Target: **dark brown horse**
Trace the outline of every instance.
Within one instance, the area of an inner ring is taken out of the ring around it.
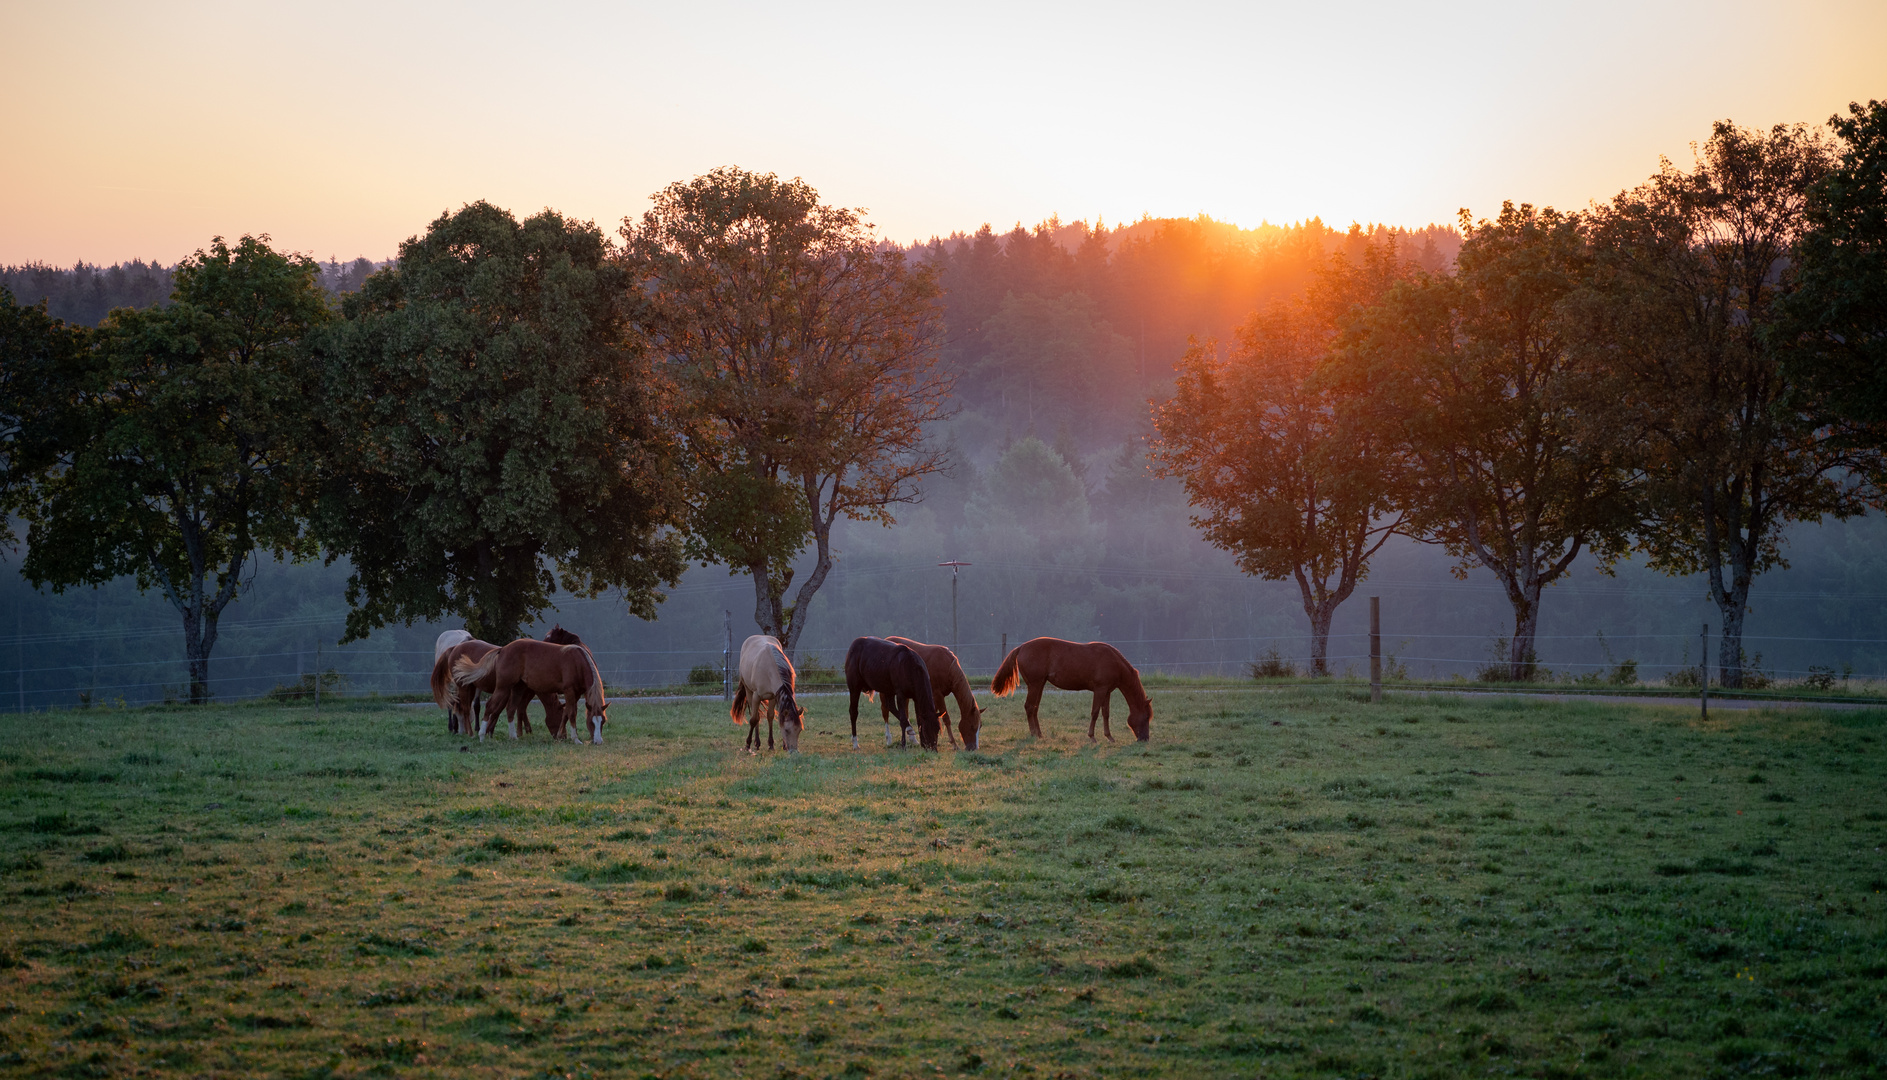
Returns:
[[[448,732],[471,734],[479,716],[479,700],[481,689],[488,692],[489,688],[476,685],[458,686],[452,680],[454,664],[462,655],[476,662],[499,647],[473,638],[447,646],[437,657],[430,677],[435,702],[448,713]]]
[[[544,695],[547,705],[561,693],[564,714],[550,724],[554,736],[566,721],[572,742],[580,742],[575,722],[575,707],[578,697],[585,699],[592,744],[601,744],[601,728],[607,721],[607,705],[599,670],[585,647],[573,645],[567,646],[520,638],[475,663],[463,658],[455,664],[453,681],[461,686],[474,684],[490,675],[494,686],[480,733],[481,740],[491,732],[497,711],[528,703],[530,697]],[[512,725],[512,738],[518,737],[515,719]]]
[[[947,647],[919,642],[905,637],[891,636],[886,640],[909,647],[924,660],[932,686],[941,727],[955,747],[958,736],[951,731],[947,702],[948,697],[954,695],[959,709],[959,726],[964,750],[977,750],[981,720],[981,711],[975,702],[972,689],[955,653]],[[886,708],[881,700],[881,709]]]
[[[1012,693],[1020,680],[1028,684],[1025,708],[1031,736],[1042,737],[1038,711],[1044,687],[1051,685],[1064,690],[1089,690],[1093,692],[1089,739],[1094,740],[1095,722],[1098,717],[1109,740],[1113,741],[1108,716],[1110,696],[1118,688],[1129,708],[1128,723],[1139,741],[1150,740],[1151,702],[1143,687],[1137,671],[1114,646],[1101,642],[1078,643],[1050,637],[1039,637],[1020,644],[1006,656],[992,682],[991,693],[1000,698]]]
[[[920,746],[936,751],[940,725],[934,692],[925,662],[918,654],[907,646],[878,637],[859,637],[848,648],[844,669],[849,693],[853,748],[858,746],[857,729],[859,695],[877,695],[897,717],[900,725],[900,745],[908,745],[907,705],[914,705],[917,713]],[[891,746],[890,725],[886,723],[886,745]]]

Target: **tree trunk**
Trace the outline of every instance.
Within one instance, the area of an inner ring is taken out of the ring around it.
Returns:
[[[1311,636],[1311,675],[1318,677],[1323,677],[1329,674],[1327,662],[1328,642],[1333,614],[1336,605],[1332,603],[1325,603],[1306,613],[1310,616]]]
[[[1542,583],[1535,579],[1509,595],[1514,611],[1515,625],[1509,653],[1509,679],[1516,682],[1532,681],[1537,671],[1537,653],[1535,648],[1539,613],[1539,599]]]
[[[837,512],[836,505],[822,506],[824,481],[814,476],[806,476],[801,479],[812,511],[811,518],[815,541],[816,559],[812,573],[803,581],[795,597],[789,635],[783,642],[788,658],[796,663],[797,646],[809,616],[812,599],[826,579],[833,564],[830,547],[830,531]],[[832,482],[836,500],[836,493],[842,476],[834,476]]]

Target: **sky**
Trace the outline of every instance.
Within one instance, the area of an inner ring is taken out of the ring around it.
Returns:
[[[119,3],[0,1],[0,263],[174,261],[220,236],[268,233],[278,247],[325,258],[385,258],[439,215],[480,197],[524,215],[546,207],[614,229],[662,187],[725,164],[805,178],[830,202],[863,208],[884,237],[903,242],[991,225],[1206,214],[1246,226],[1306,220],[1419,225],[1496,213],[1503,198],[1576,209],[1645,180],[1665,156],[1684,166],[1719,118],[1751,126],[1822,121],[1852,100],[1887,96],[1887,5],[1875,0],[1527,3],[955,4],[607,3]]]

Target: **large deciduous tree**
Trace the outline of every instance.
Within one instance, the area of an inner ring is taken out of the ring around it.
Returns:
[[[753,576],[756,625],[793,651],[807,622],[809,605],[833,566],[830,531],[839,517],[893,524],[893,507],[917,498],[916,481],[944,467],[944,454],[925,440],[925,425],[946,416],[950,381],[935,365],[941,314],[934,271],[876,243],[858,211],[821,204],[817,192],[802,181],[726,168],[663,189],[639,222],[626,218],[622,230],[641,322],[662,367],[678,385],[677,411],[695,484],[689,553]],[[794,560],[811,542],[817,557],[789,606]]]
[[[71,392],[82,374],[86,348],[91,337],[86,329],[48,316],[46,302],[31,306],[18,304],[8,290],[0,286],[0,545],[10,551],[17,545],[17,535],[6,518],[29,508],[40,492],[39,485],[59,463],[59,436],[68,418],[61,414],[75,402]]]
[[[348,639],[360,638],[379,625],[460,615],[473,633],[502,643],[549,607],[556,585],[583,597],[618,588],[631,613],[652,619],[662,586],[676,581],[684,563],[674,527],[680,519],[670,432],[661,415],[672,405],[664,383],[652,373],[624,317],[626,277],[607,238],[594,226],[546,211],[520,222],[503,209],[479,201],[435,220],[425,234],[403,242],[397,264],[374,275],[344,302],[345,320],[319,338],[329,450],[317,529],[331,556],[350,559]]]
[[[1268,579],[1294,578],[1310,628],[1312,674],[1326,675],[1331,618],[1367,572],[1368,561],[1406,521],[1392,502],[1400,462],[1386,427],[1372,422],[1364,407],[1367,379],[1342,380],[1321,370],[1330,358],[1339,319],[1380,294],[1398,274],[1394,246],[1369,250],[1361,267],[1338,259],[1309,298],[1252,315],[1225,356],[1213,344],[1194,345],[1180,361],[1173,397],[1154,411],[1157,437],[1151,455],[1159,475],[1179,476],[1194,507],[1204,511],[1191,519],[1211,544],[1234,554],[1242,571]]]
[[[1806,225],[1810,191],[1827,170],[1831,151],[1825,140],[1801,125],[1778,126],[1766,133],[1719,122],[1690,172],[1666,165],[1644,185],[1622,194],[1595,214],[1603,343],[1610,362],[1627,377],[1615,383],[1640,417],[1635,434],[1644,440],[1650,509],[1637,541],[1652,567],[1675,573],[1704,573],[1721,621],[1719,663],[1723,685],[1742,686],[1742,635],[1753,578],[1782,561],[1783,525],[1862,513],[1878,497],[1863,477],[1880,472],[1878,440],[1855,440],[1841,422],[1823,423],[1785,365],[1780,303],[1792,286],[1791,254]]]
[[[311,547],[302,527],[313,387],[298,352],[304,335],[331,317],[311,259],[272,251],[265,237],[245,237],[233,249],[220,238],[179,265],[170,307],[115,311],[94,334],[89,348],[64,366],[57,392],[43,393],[23,443],[52,453],[54,466],[42,474],[24,515],[30,523],[24,577],[56,591],[134,574],[140,588],[157,587],[182,616],[190,702],[209,698],[209,665],[221,614],[242,590],[244,563],[260,548],[280,557],[306,555]]]
[[[1497,219],[1476,224],[1463,212],[1464,240],[1453,275],[1416,277],[1399,285],[1349,328],[1342,377],[1368,383],[1375,424],[1398,440],[1408,465],[1393,499],[1408,510],[1414,531],[1458,557],[1457,575],[1478,564],[1495,574],[1514,612],[1507,662],[1510,679],[1532,678],[1542,589],[1565,574],[1582,551],[1591,550],[1606,564],[1624,554],[1635,518],[1630,444],[1588,352],[1578,347],[1579,323],[1572,309],[1588,278],[1589,252],[1580,218],[1506,203]]]
[[[1831,116],[1829,123],[1840,143],[1833,165],[1810,187],[1803,211],[1804,228],[1793,255],[1794,289],[1784,297],[1778,343],[1785,346],[1790,376],[1815,398],[1814,408],[1833,423],[1887,423],[1887,101],[1870,101],[1866,106],[1851,103],[1848,116]]]

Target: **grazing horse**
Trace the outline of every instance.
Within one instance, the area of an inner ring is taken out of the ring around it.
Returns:
[[[955,748],[958,736],[952,732],[946,698],[953,694],[958,704],[963,749],[976,750],[979,744],[978,735],[981,724],[981,711],[975,702],[972,689],[955,653],[947,647],[923,643],[906,637],[892,636],[886,640],[909,647],[924,661],[933,689],[941,726]],[[881,700],[881,708],[885,713],[888,727],[888,706]]]
[[[858,748],[857,725],[859,696],[878,695],[887,712],[896,714],[900,727],[899,745],[908,745],[907,704],[914,705],[917,713],[920,744],[925,749],[936,750],[939,727],[937,700],[925,661],[908,646],[877,637],[859,637],[850,644],[845,661],[845,674],[849,693],[853,748]],[[886,720],[886,746],[892,745],[890,724]]]
[[[1128,722],[1138,741],[1150,740],[1151,702],[1143,687],[1137,671],[1114,646],[1101,642],[1077,643],[1050,637],[1039,637],[1020,644],[1006,656],[991,684],[991,693],[999,698],[1010,695],[1020,679],[1028,684],[1025,706],[1031,736],[1042,737],[1037,711],[1045,685],[1067,690],[1089,690],[1093,692],[1090,722],[1090,741],[1094,739],[1095,720],[1098,716],[1109,740],[1113,741],[1108,715],[1111,693],[1118,688],[1129,707]]]
[[[566,630],[559,625],[554,625],[542,640],[561,645],[585,645],[578,635]]]
[[[437,656],[431,676],[431,682],[434,699],[448,714],[448,732],[471,734],[479,716],[479,697],[481,689],[487,691],[491,688],[477,685],[459,686],[452,680],[454,665],[461,656],[476,662],[499,647],[473,638],[468,635],[465,639],[449,646]]]
[[[454,629],[442,632],[437,638],[435,644],[435,657],[436,661],[451,647],[473,639],[473,634],[463,629]]]
[[[773,724],[776,714],[780,721],[784,749],[789,753],[797,753],[800,735],[805,725],[805,715],[795,696],[796,672],[778,640],[770,635],[752,635],[742,644],[739,665],[739,683],[730,710],[730,716],[736,724],[745,722],[749,728],[743,748],[757,754],[759,718],[764,704],[768,721],[768,750],[774,749]]]
[[[548,708],[560,692],[565,703],[561,711],[566,714],[549,723],[554,737],[565,720],[571,741],[581,743],[574,721],[577,698],[585,699],[592,744],[602,744],[601,729],[607,721],[607,703],[599,670],[585,647],[558,645],[527,638],[512,642],[475,663],[462,657],[455,665],[453,681],[461,686],[474,684],[489,676],[494,682],[480,734],[481,741],[491,732],[497,712],[515,706],[520,710],[532,696],[542,696]],[[517,722],[512,720],[511,737],[517,738]]]

